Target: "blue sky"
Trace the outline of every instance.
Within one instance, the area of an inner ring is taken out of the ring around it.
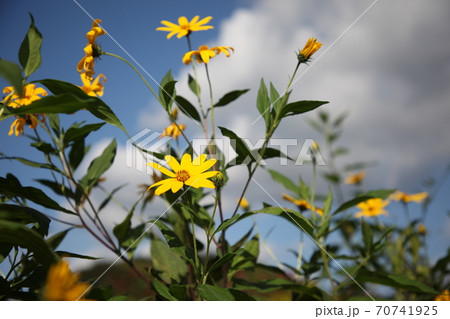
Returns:
[[[128,1],[125,6],[123,1],[78,1],[79,5],[73,1],[18,1],[5,0],[0,15],[1,58],[17,62],[17,52],[29,25],[28,11],[34,15],[36,25],[43,35],[42,65],[30,80],[50,78],[81,84],[76,65],[81,58],[86,41],[85,34],[91,27],[91,20],[80,6],[95,18],[101,18],[104,29],[158,82],[170,68],[178,82],[177,89],[183,96],[193,99],[186,87],[186,78],[190,68],[182,65],[181,58],[187,47],[185,39],[166,39],[166,33],[155,31],[161,20],[176,21],[179,16],[213,16],[214,30],[195,33],[193,37],[194,47],[206,43],[210,45],[232,45],[236,51],[228,60],[221,55],[211,65],[212,80],[218,96],[233,89],[251,88],[250,92],[235,104],[224,110],[217,111],[218,125],[224,125],[255,143],[262,133],[262,122],[251,125],[258,116],[255,106],[257,87],[262,76],[282,91],[295,64],[295,53],[310,36],[316,36],[324,45],[313,64],[300,70],[300,74],[307,71],[294,86],[293,98],[327,100],[331,103],[325,108],[335,114],[347,110],[350,115],[340,144],[353,150],[347,161],[377,161],[377,166],[369,170],[367,188],[397,188],[410,193],[423,191],[422,182],[429,177],[439,178],[449,161],[450,139],[449,119],[450,47],[445,41],[449,27],[449,3],[437,0],[433,8],[418,1],[377,2],[364,16],[360,16],[374,1],[360,1],[357,5],[348,0],[335,3],[324,1],[269,1]],[[163,111],[138,77],[123,62],[103,56],[96,64],[96,72],[107,76],[104,100],[114,111],[132,136],[146,127],[160,132],[168,122]],[[111,189],[126,178],[132,185],[149,181],[146,175],[124,167],[124,147],[127,137],[115,127],[105,127],[92,139],[94,155],[114,136],[122,147],[105,184]],[[427,226],[431,230],[430,249],[434,257],[444,254],[450,236],[448,216],[450,186],[447,179],[432,208]],[[286,223],[261,216],[257,221],[263,235],[275,228],[267,239],[280,259],[295,263],[287,250],[298,246],[298,232]],[[30,156],[28,142],[22,137],[7,137],[11,120],[0,122],[1,151],[11,155]],[[277,138],[320,139],[308,126],[304,118],[287,120],[277,134]],[[227,210],[231,210],[242,187],[242,171],[237,167],[230,175],[235,178],[227,190]],[[7,161],[0,166],[0,176],[12,172],[32,184],[33,170]],[[66,240],[76,240],[81,253],[93,252],[100,254],[99,246],[84,233],[77,231]],[[267,185],[280,204],[282,188],[272,182],[266,172],[262,171],[255,178],[263,185]],[[126,53],[108,36],[98,38],[103,50],[126,57]],[[307,181],[310,176],[310,167],[271,167],[291,176],[302,175]],[[271,201],[258,186],[253,184],[247,196],[252,202]],[[132,186],[118,197],[130,206],[135,197],[136,188]],[[112,207],[108,218],[111,225],[123,219],[125,212]],[[400,205],[392,204],[388,221],[402,221]],[[97,121],[84,113],[64,116],[65,123],[82,120]],[[192,137],[201,137],[201,131],[186,118],[182,118],[188,125],[187,134]],[[164,211],[162,203],[156,202],[151,214]],[[419,216],[418,207],[413,207],[413,216]],[[252,224],[250,220],[236,234]],[[327,188],[320,182],[321,191]],[[0,80],[1,87],[7,84]],[[359,18],[358,22],[345,32]]]

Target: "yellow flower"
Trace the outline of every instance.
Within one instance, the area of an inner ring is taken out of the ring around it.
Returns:
[[[291,202],[300,208],[300,210],[305,210],[310,209],[311,206],[309,204],[306,200],[300,199],[302,200],[297,200],[292,197],[291,196],[286,194],[282,194],[282,198],[286,200]]]
[[[381,215],[387,215],[388,213],[383,208],[390,203],[388,202],[390,201],[383,201],[382,199],[378,198],[373,198],[375,199],[370,199],[366,201],[362,202],[357,205],[357,207],[361,209],[355,216],[356,217],[373,217]]]
[[[90,96],[103,96],[104,84],[106,82],[106,78],[103,74],[99,74],[91,84],[91,81],[89,77],[88,77],[86,73],[82,73],[80,76],[83,83],[83,87],[80,87],[84,92]]]
[[[180,164],[172,155],[166,155],[165,160],[173,172],[169,170],[160,164],[151,162],[146,164],[158,170],[169,177],[150,186],[149,189],[153,187],[159,186],[156,190],[154,194],[159,195],[171,189],[174,194],[185,185],[197,188],[203,187],[210,188],[215,188],[214,182],[207,180],[220,172],[214,171],[205,172],[217,162],[214,158],[206,161],[207,155],[203,153],[192,161],[190,154],[184,154]]]
[[[299,63],[304,63],[308,62],[311,57],[315,52],[321,48],[322,44],[315,39],[316,38],[311,37],[307,42],[302,50],[298,53],[298,57]]]
[[[176,120],[178,116],[178,108],[174,108],[171,114],[172,118]]]
[[[250,204],[249,203],[245,197],[243,197],[241,201],[240,200],[239,205],[242,209],[247,210],[250,208]]]
[[[95,59],[101,56],[102,52],[98,44],[95,42],[97,37],[106,33],[103,29],[99,27],[100,19],[95,19],[93,23],[93,27],[91,29],[86,35],[88,43],[84,49],[85,55],[80,61],[77,66],[77,70],[80,74],[84,72],[87,78],[92,81],[95,73],[94,69]]]
[[[437,301],[450,301],[450,291],[448,290],[444,290],[441,295],[436,296],[434,300]]]
[[[179,128],[173,123],[172,123],[167,127],[166,127],[161,135],[161,137],[166,136],[174,138],[176,141],[181,134],[181,131],[185,130],[186,126],[182,124],[178,124]]]
[[[419,224],[418,229],[418,233],[422,235],[425,235],[427,231],[425,226],[423,225],[425,224]]]
[[[390,196],[392,200],[398,201],[402,201],[403,203],[407,203],[413,201],[419,203],[423,201],[428,195],[428,193],[427,192],[423,192],[414,194],[409,194],[398,191],[395,192],[395,193]]]
[[[71,272],[67,263],[61,260],[56,264],[52,265],[49,270],[47,277],[46,284],[44,291],[44,299],[51,301],[66,301],[87,300],[80,298],[86,291],[90,284],[78,282],[79,276]]]
[[[28,105],[37,100],[41,99],[42,96],[47,96],[48,94],[45,89],[38,87],[37,89],[35,84],[28,84],[23,87],[23,91],[21,97],[16,91],[15,93],[14,87],[10,86],[3,89],[3,94],[8,94],[2,101],[2,103],[7,103],[6,105],[10,107],[17,108],[26,105]]]
[[[360,172],[355,174],[349,174],[349,175],[345,180],[345,184],[360,184],[362,180],[363,180],[365,176],[365,172],[363,171]]]
[[[323,209],[321,208],[316,207],[312,207],[311,210],[317,213],[318,215],[323,216]]]
[[[186,17],[183,16],[178,18],[178,25],[171,22],[164,20],[160,23],[166,26],[156,28],[156,30],[161,31],[166,31],[171,32],[167,35],[167,39],[170,39],[173,35],[177,34],[177,38],[180,38],[184,36],[188,36],[191,32],[198,31],[208,30],[214,28],[211,26],[204,25],[209,22],[212,18],[211,16],[204,18],[199,21],[199,16],[195,16],[191,21],[188,21]]]
[[[10,130],[8,134],[9,135],[15,134],[13,135],[18,136],[21,134],[24,134],[24,127],[26,123],[30,128],[35,129],[37,126],[37,119],[41,118],[40,119],[41,122],[45,122],[45,115],[43,114],[34,114],[33,113],[34,117],[29,114],[27,114],[23,117],[18,115],[12,124],[11,123]]]
[[[92,29],[88,32],[86,34],[87,39],[89,44],[95,44],[96,39],[98,36],[106,34],[106,31],[99,26],[99,24],[103,21],[99,19],[95,19],[93,22]]]
[[[184,64],[189,65],[192,61],[193,57],[196,58],[197,62],[200,63],[204,62],[203,63],[207,64],[211,58],[215,57],[217,54],[224,53],[227,57],[231,56],[229,51],[233,51],[234,53],[234,48],[227,46],[222,46],[214,47],[210,49],[207,45],[201,45],[198,50],[189,51],[183,56],[182,60]]]

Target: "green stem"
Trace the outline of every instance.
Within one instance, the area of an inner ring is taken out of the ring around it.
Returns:
[[[217,208],[218,200],[218,198],[216,197],[212,216],[209,223],[208,228],[206,231],[207,237],[206,257],[205,258],[204,272],[202,280],[202,284],[205,284],[208,276],[207,268],[209,260],[210,245],[214,236],[211,233],[212,224],[213,224]]]
[[[333,293],[333,299],[336,300],[337,300],[337,289],[336,284],[333,279],[330,272],[328,264],[329,263],[328,256],[325,252],[325,249],[324,251],[322,240],[320,242],[321,248],[320,250],[322,259],[324,264],[324,268],[325,272],[329,279],[332,287]]]
[[[212,140],[214,144],[215,134],[215,122],[214,109],[213,94],[211,81],[209,73],[208,65],[205,62],[204,66],[205,65],[206,74],[208,82],[209,87],[210,101],[211,118],[212,134]]]
[[[102,52],[102,55],[105,55],[114,57],[124,62],[133,69],[145,84],[155,97],[160,103],[161,104],[163,104],[159,97],[154,90],[150,85],[148,82],[135,66],[132,64],[127,60],[115,54],[107,52]]]

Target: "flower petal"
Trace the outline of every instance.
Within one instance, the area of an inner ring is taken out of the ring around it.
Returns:
[[[167,163],[174,172],[177,172],[181,170],[181,167],[178,161],[174,157],[170,155],[166,155],[165,158],[165,159]]]
[[[178,181],[175,179],[170,179],[168,180],[164,180],[167,182],[163,184],[155,190],[155,195],[159,196],[161,194],[167,191],[173,187]]]
[[[157,163],[151,162],[147,164],[147,165],[152,167],[158,170],[162,173],[170,177],[174,177],[177,175],[163,166]]]

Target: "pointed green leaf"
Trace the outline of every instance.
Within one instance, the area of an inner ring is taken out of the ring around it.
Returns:
[[[373,245],[373,231],[370,225],[363,219],[362,222],[362,236],[366,252],[369,255],[371,253]]]
[[[84,138],[91,133],[91,132],[96,131],[102,127],[105,123],[104,122],[102,123],[88,124],[84,126],[80,127],[70,127],[64,135],[64,145],[68,145],[71,142],[80,138]]]
[[[266,123],[266,127],[267,129],[270,125],[270,115],[271,117],[270,108],[271,104],[270,101],[267,88],[265,84],[263,79],[261,79],[260,83],[260,87],[258,91],[257,98],[257,107],[259,112],[264,119]]]
[[[24,80],[22,74],[22,69],[16,64],[12,62],[6,60],[0,59],[0,77],[4,78],[6,81],[14,87],[15,91],[21,95],[23,91],[23,82]]]
[[[173,278],[177,282],[181,282],[182,278],[184,278],[188,272],[188,268],[184,260],[178,255],[173,251],[170,248],[166,243],[157,239],[151,240],[151,258],[153,266],[156,270],[163,272],[161,277],[165,282],[170,283]]]
[[[34,256],[40,263],[45,265],[49,265],[57,261],[58,259],[57,255],[53,252],[43,238],[38,234],[24,225],[19,223],[3,220],[0,224],[0,243],[7,243],[15,245],[27,249],[32,252]]]
[[[283,185],[286,189],[291,191],[296,194],[299,194],[300,190],[298,186],[287,177],[280,173],[276,171],[269,169],[268,170],[273,180]]]
[[[224,127],[219,127],[219,128],[224,136],[226,136],[231,139],[230,140],[231,145],[238,155],[238,161],[237,159],[238,164],[239,164],[247,160],[254,161],[255,159],[252,153],[249,149],[246,144],[237,134],[230,130]]]
[[[197,96],[198,95],[200,95],[200,87],[196,80],[189,74],[188,79],[188,83],[189,87],[193,93]]]
[[[216,107],[222,107],[232,102],[238,98],[242,95],[249,91],[249,89],[245,89],[243,90],[236,90],[229,92],[219,99],[219,101],[213,106]]]
[[[158,280],[154,280],[152,283],[154,288],[155,288],[156,292],[164,298],[170,301],[178,301],[178,299],[171,295],[171,294],[168,287],[159,281]]]
[[[308,112],[313,110],[317,108],[322,105],[329,103],[325,101],[298,101],[296,102],[290,103],[283,107],[282,111],[281,112],[281,117],[284,117],[291,116]]]
[[[19,60],[24,70],[26,79],[30,75],[40,66],[41,62],[41,57],[40,50],[42,42],[42,35],[34,24],[34,18],[30,13],[31,24],[27,33],[20,47],[19,52]]]
[[[106,147],[101,155],[93,160],[90,165],[86,174],[80,181],[80,185],[85,189],[85,191],[89,190],[98,180],[101,176],[103,174],[109,169],[113,162],[116,154],[117,144],[114,138],[111,143]]]
[[[199,114],[195,107],[187,100],[181,96],[177,95],[175,98],[176,103],[181,111],[182,112],[189,117],[198,122],[202,122]]]
[[[35,224],[38,232],[43,236],[48,234],[50,220],[47,216],[36,210],[32,208],[28,207],[15,205],[5,204],[0,204],[0,220],[5,221],[10,221],[25,224],[23,225],[31,224]]]

